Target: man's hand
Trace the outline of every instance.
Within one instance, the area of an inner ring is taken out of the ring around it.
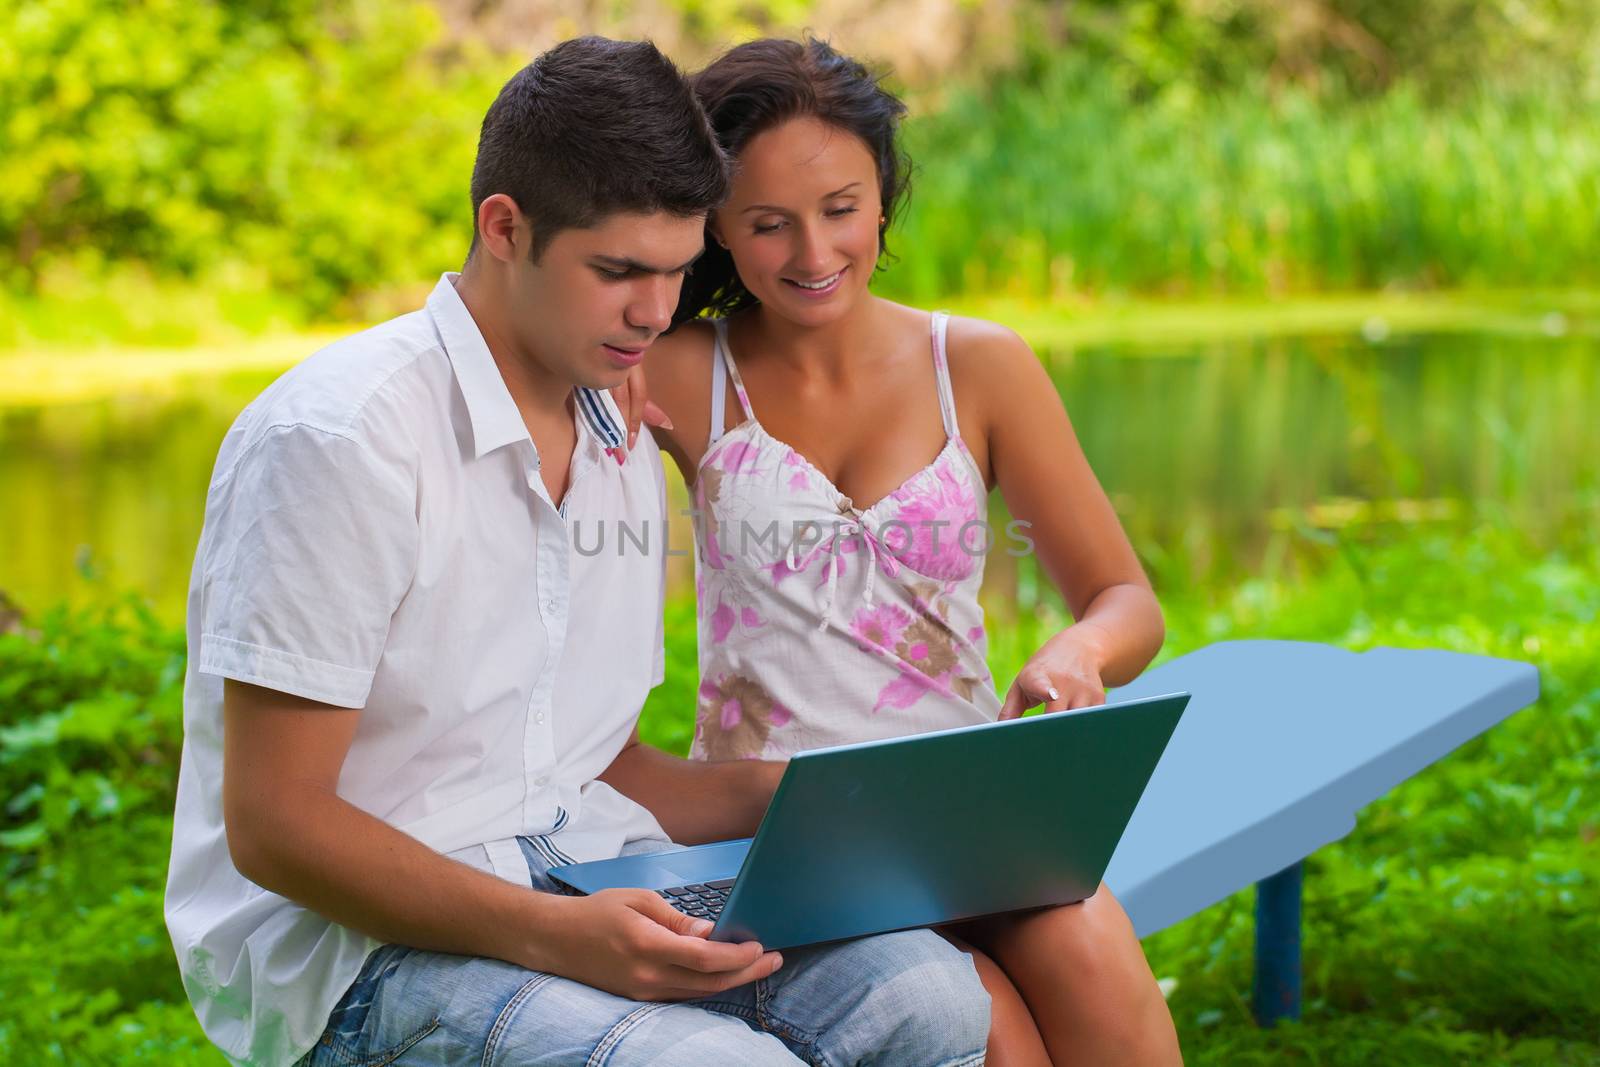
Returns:
[[[557,923],[553,930],[538,931],[546,941],[534,950],[537,967],[630,999],[646,1001],[681,1000],[707,996],[772,975],[782,963],[778,952],[765,952],[757,942],[730,944],[706,940],[713,923],[680,913],[654,892],[638,889],[611,889],[583,898],[562,898],[561,904],[570,909],[570,921]],[[547,952],[554,957],[547,963],[537,957]]]
[[[361,714],[229,680],[225,684],[225,769],[223,787],[229,843],[239,870],[248,878],[335,921],[383,940],[435,951],[499,958],[536,970],[562,975],[634,999],[667,1000],[704,996],[771,975],[782,961],[753,942],[735,945],[706,941],[711,924],[682,914],[653,892],[615,889],[579,899],[532,891],[449,859],[335,795],[338,775]]]
[[[646,379],[642,365],[636,365],[629,372],[623,383],[610,391],[625,420],[627,435],[627,449],[631,451],[635,445],[641,424],[646,424],[670,430],[674,428],[670,419],[662,409],[648,398]]]

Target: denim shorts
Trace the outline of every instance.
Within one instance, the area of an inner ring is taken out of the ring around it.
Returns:
[[[335,1010],[321,1040],[300,1062],[300,1067],[439,1067],[471,1064],[477,1067],[541,1067],[545,1065],[701,1067],[710,1064],[876,1064],[924,1067],[983,1064],[989,1026],[989,1001],[970,958],[930,930],[915,930],[783,952],[783,966],[771,977],[698,1000],[664,1003],[634,1001],[564,978],[493,959],[458,956],[387,945],[375,950]],[[521,839],[535,889],[553,890],[537,839]],[[625,854],[670,847],[656,842],[636,842]]]

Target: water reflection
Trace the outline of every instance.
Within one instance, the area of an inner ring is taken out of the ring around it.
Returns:
[[[1594,527],[1600,481],[1599,346],[1593,340],[1451,335],[1391,337],[1376,345],[1358,337],[1280,339],[1165,350],[1102,348],[1047,353],[1045,357],[1091,461],[1115,502],[1141,554],[1164,584],[1213,582],[1291,560],[1299,545],[1399,525],[1469,523],[1489,513],[1510,518],[1539,542],[1586,536]],[[143,590],[169,618],[180,614],[215,450],[233,416],[272,379],[255,374],[184,383],[165,393],[50,407],[0,411],[0,588],[34,608],[81,590],[80,561],[87,557],[113,587]],[[1035,582],[1030,569],[998,554],[992,559],[987,601],[1002,611]],[[689,589],[688,560],[674,558],[673,586]],[[689,543],[687,526],[679,526],[672,544]]]

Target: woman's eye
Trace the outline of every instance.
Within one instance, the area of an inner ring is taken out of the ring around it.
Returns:
[[[826,213],[831,217],[840,217],[857,212],[857,208],[853,207],[845,207],[830,210]]]
[[[769,234],[775,232],[781,227],[781,223],[776,222],[767,224],[757,224],[753,227],[755,234]]]

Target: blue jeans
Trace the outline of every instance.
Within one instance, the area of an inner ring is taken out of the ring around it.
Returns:
[[[928,929],[783,951],[784,963],[774,976],[705,998],[669,1004],[633,1001],[563,978],[492,959],[457,956],[386,945],[375,951],[332,1015],[322,1041],[301,1061],[302,1067],[347,1067],[477,1065],[486,1067],[682,1065],[688,1067],[722,1064],[904,1064],[910,1067],[983,1064],[989,1025],[989,1001],[970,958]],[[523,844],[535,887],[549,892],[548,865],[526,839]],[[652,850],[644,842],[630,852]]]

